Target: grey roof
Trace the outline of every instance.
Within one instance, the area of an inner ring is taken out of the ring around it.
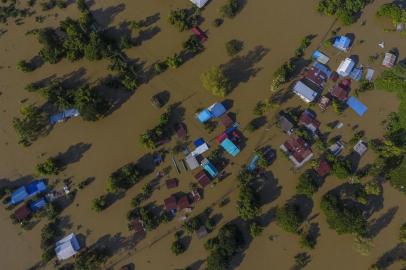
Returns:
[[[281,129],[288,133],[291,133],[293,129],[294,125],[284,116],[280,116],[279,119],[279,124]]]

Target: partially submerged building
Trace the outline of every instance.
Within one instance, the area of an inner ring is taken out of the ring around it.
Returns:
[[[295,135],[291,135],[285,143],[280,146],[281,150],[282,150],[288,155],[289,159],[293,162],[295,167],[298,168],[302,166],[307,162],[313,157],[313,153],[311,149],[310,145],[301,138]]]
[[[316,120],[316,115],[312,112],[309,110],[304,110],[299,119],[299,124],[300,124],[304,126],[313,133],[315,133],[317,132],[319,128],[321,123],[320,122]]]
[[[281,129],[289,135],[291,135],[293,132],[294,128],[294,124],[286,117],[282,115],[280,115],[279,120],[279,125]]]
[[[352,96],[347,100],[347,104],[354,112],[360,116],[363,116],[366,112],[368,110],[367,106],[366,106],[356,98]]]
[[[357,144],[354,145],[353,149],[357,154],[358,152],[359,156],[363,156],[367,151],[367,149],[368,149],[366,144],[361,140],[360,139],[357,143]]]
[[[73,233],[72,233],[55,243],[55,252],[58,259],[59,260],[64,260],[68,259],[76,254],[80,249],[79,241],[77,239],[75,234]]]
[[[349,37],[345,36],[340,36],[336,38],[333,44],[333,48],[334,47],[339,50],[345,52],[347,52],[350,48],[351,43],[351,39]]]
[[[304,101],[307,103],[313,102],[316,98],[318,94],[318,93],[301,81],[297,81],[293,88],[293,92],[298,96]]]
[[[14,205],[19,203],[27,199],[47,190],[47,186],[44,180],[35,180],[28,184],[19,188],[12,193],[11,196],[11,201],[10,203]]]
[[[337,72],[340,76],[345,77],[349,76],[352,71],[353,70],[355,66],[355,62],[351,58],[347,58],[341,62],[337,70]]]
[[[395,64],[397,59],[397,56],[395,54],[388,52],[384,54],[386,55],[385,56],[383,60],[382,65],[388,68],[392,68]]]
[[[199,8],[201,8],[205,6],[209,0],[191,0],[191,2]]]

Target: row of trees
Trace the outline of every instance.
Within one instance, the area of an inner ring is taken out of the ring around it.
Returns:
[[[309,36],[307,36],[302,39],[300,46],[295,50],[295,56],[290,59],[286,62],[281,65],[273,74],[273,79],[271,85],[271,90],[274,91],[278,91],[282,85],[290,80],[296,67],[295,66],[297,61],[304,55],[305,49],[309,47],[311,43],[311,40]]]
[[[343,24],[348,25],[354,23],[364,8],[371,0],[354,0],[350,1],[342,0],[320,0],[317,6],[317,10],[322,13],[328,15],[336,15],[340,20]]]
[[[251,236],[254,237],[259,235],[262,231],[262,227],[259,226],[258,219],[261,213],[260,206],[260,199],[253,185],[253,181],[255,180],[255,176],[247,171],[244,170],[239,173],[238,177],[239,185],[239,192],[236,206],[239,217],[243,220],[248,223]]]
[[[21,117],[13,117],[13,126],[18,135],[19,139],[19,144],[20,144],[26,147],[32,144],[32,142],[36,140],[41,134],[43,134],[48,122],[48,118],[46,113],[44,113],[42,109],[34,105],[27,106],[23,106],[20,110]]]
[[[180,31],[184,31],[198,25],[198,22],[200,18],[200,12],[198,8],[194,7],[191,9],[181,9],[171,10],[171,11],[168,18],[168,23],[174,26]]]

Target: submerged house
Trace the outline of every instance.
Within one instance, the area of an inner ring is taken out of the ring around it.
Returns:
[[[240,153],[240,149],[230,140],[231,139],[225,138],[220,144],[224,150],[232,156],[234,157],[238,155]]]
[[[47,186],[44,180],[36,180],[32,182],[15,190],[11,195],[11,201],[10,203],[14,205],[19,203],[27,199],[47,190]]]
[[[305,110],[301,115],[299,119],[299,124],[303,125],[304,126],[313,133],[316,133],[319,128],[321,123],[315,119],[316,117],[316,115],[312,112],[308,110]]]
[[[305,84],[301,81],[297,81],[293,88],[293,92],[298,96],[304,101],[307,103],[313,102],[316,98],[318,94],[318,93]]]
[[[191,0],[191,2],[199,8],[201,8],[205,6],[209,0]]]
[[[360,139],[357,143],[357,144],[354,145],[353,149],[357,154],[358,152],[359,156],[363,156],[367,151],[367,149],[368,149],[366,144],[361,140]]]
[[[302,166],[307,162],[313,157],[313,153],[309,144],[307,143],[301,138],[295,135],[293,135],[289,137],[289,138],[285,143],[280,146],[281,150],[282,150],[288,155],[289,159],[293,162],[295,167],[298,168]]]
[[[198,182],[202,188],[204,188],[209,185],[211,181],[210,178],[209,178],[204,170],[201,171],[195,175],[195,178]]]
[[[322,64],[317,63],[317,65],[313,65],[308,68],[308,69],[304,71],[304,78],[318,87],[322,90],[327,82],[330,74],[331,74],[331,72],[327,73],[325,68],[321,68]]]
[[[210,161],[206,158],[201,162],[201,165],[206,172],[213,178],[217,176],[218,175],[218,171]]]
[[[335,98],[340,101],[344,102],[348,99],[349,93],[350,92],[346,89],[340,84],[333,86],[330,90],[330,92],[331,96]]]
[[[330,58],[326,55],[318,50],[317,50],[312,54],[312,58],[322,64],[327,64],[329,62]]]
[[[292,134],[294,129],[294,125],[289,119],[282,115],[279,118],[279,125],[281,129],[289,135],[291,135]]]
[[[76,117],[80,115],[80,112],[76,109],[68,109],[58,114],[52,115],[50,118],[50,124],[54,125],[54,124],[62,122],[74,117]]]
[[[73,233],[72,233],[55,243],[56,249],[55,247],[55,252],[59,260],[64,260],[68,259],[76,254],[80,249],[79,241],[77,239],[75,234]]]
[[[337,70],[337,72],[340,76],[345,77],[350,75],[355,66],[355,62],[350,58],[347,58],[341,62]]]
[[[349,50],[351,43],[351,39],[346,36],[340,36],[336,38],[332,46],[341,51],[346,52]]]
[[[386,55],[385,56],[383,60],[382,65],[388,68],[392,68],[394,66],[397,59],[397,56],[395,54],[388,52],[384,54]]]
[[[199,122],[204,123],[214,118],[217,118],[222,116],[226,111],[226,109],[222,103],[218,102],[205,109],[199,113],[196,116],[199,121]]]
[[[367,106],[366,106],[362,103],[356,98],[352,96],[347,101],[347,105],[356,112],[359,116],[363,116],[366,112],[368,110]]]

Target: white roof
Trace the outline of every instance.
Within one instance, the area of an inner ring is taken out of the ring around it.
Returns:
[[[186,156],[185,160],[188,166],[191,170],[193,170],[199,167],[199,164],[196,159],[192,154],[191,152],[190,154]]]
[[[192,0],[190,1],[198,7],[198,8],[202,8],[208,1],[209,0]]]
[[[300,81],[298,81],[293,88],[293,92],[297,95],[303,100],[308,103],[312,102],[317,96],[317,92],[316,92],[302,82]]]
[[[348,58],[345,59],[345,60],[341,62],[337,70],[337,73],[341,76],[345,77],[349,75],[353,69],[355,65],[355,63],[352,59]]]
[[[365,144],[361,139],[353,148],[353,150],[359,154],[360,156],[364,155],[367,150],[367,146]]]
[[[207,143],[205,143],[201,145],[194,150],[191,154],[194,156],[200,155],[201,154],[209,150],[209,147]]]
[[[59,260],[64,260],[69,258],[75,255],[80,248],[78,241],[74,233],[71,233],[71,234],[62,239],[57,242],[56,243],[55,252]]]
[[[384,59],[382,63],[382,65],[390,68],[391,66],[392,68],[396,61],[396,55],[395,55],[391,53],[386,53]]]

